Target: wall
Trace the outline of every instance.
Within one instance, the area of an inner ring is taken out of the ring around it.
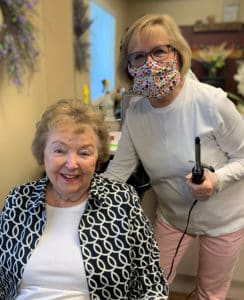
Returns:
[[[223,21],[223,10],[226,0],[204,0],[206,1],[198,0],[150,0],[152,1],[144,0],[126,0],[129,6],[127,19],[129,23],[141,16],[148,13],[165,13],[171,15],[176,21],[180,25],[192,25],[195,21],[200,19],[205,20],[208,15],[213,14],[216,16],[216,22],[220,22]],[[239,21],[244,21],[244,0],[239,0],[240,6]]]
[[[34,133],[35,125],[46,105],[61,97],[74,97],[74,81],[72,45],[71,8],[71,0],[41,0],[37,7],[37,16],[33,19],[38,29],[37,36],[40,52],[40,56],[38,61],[37,70],[33,77],[27,78],[25,84],[21,89],[17,89],[13,84],[8,81],[5,72],[1,72],[0,107],[0,128],[1,136],[0,159],[1,170],[0,191],[0,207],[5,197],[11,188],[26,181],[32,180],[40,175],[41,171],[33,158],[30,150],[32,139]]]
[[[43,57],[46,63],[45,75],[47,86],[47,98],[48,102],[52,102],[59,98],[74,97],[74,71],[73,48],[73,38],[72,15],[72,0],[42,0],[42,18],[43,22],[42,31],[44,38],[44,46]]]

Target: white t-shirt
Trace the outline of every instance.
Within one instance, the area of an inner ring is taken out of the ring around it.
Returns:
[[[86,300],[90,299],[80,246],[79,244],[78,229],[80,219],[86,208],[87,200],[76,206],[66,208],[54,207],[46,204],[47,223],[43,234],[37,246],[34,250],[25,268],[19,290],[16,300],[32,300],[36,299],[55,300],[67,299],[78,300]]]

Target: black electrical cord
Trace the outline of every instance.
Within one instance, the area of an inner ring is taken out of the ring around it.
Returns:
[[[195,288],[186,296],[185,300],[189,300],[196,290],[196,288]]]
[[[172,272],[175,260],[176,257],[181,244],[184,237],[187,232],[188,227],[190,219],[191,213],[193,208],[196,204],[198,200],[194,200],[194,201],[189,210],[187,221],[186,227],[179,241],[175,251],[175,254],[172,261],[170,271],[167,277],[167,281],[168,280]]]

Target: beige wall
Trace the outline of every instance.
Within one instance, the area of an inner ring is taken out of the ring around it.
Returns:
[[[133,21],[139,17],[147,13],[163,13],[171,15],[176,21],[180,25],[192,25],[196,20],[201,19],[206,22],[206,17],[211,14],[215,14],[217,22],[222,22],[223,18],[224,4],[229,3],[236,0],[203,0],[155,0],[127,0],[128,4],[131,7],[128,11],[128,21],[129,23]],[[244,20],[244,0],[239,0],[240,5],[240,9],[239,20],[243,22]]]
[[[1,171],[0,190],[0,206],[10,189],[16,185],[33,179],[40,174],[40,170],[32,156],[30,149],[35,125],[46,105],[61,97],[74,97],[74,80],[71,32],[71,0],[40,0],[37,9],[38,13],[34,20],[38,29],[37,37],[40,50],[40,56],[38,61],[37,70],[33,77],[27,79],[24,86],[18,90],[13,84],[9,82],[5,72],[2,72],[1,80],[0,99],[0,131],[1,135],[0,158]]]
[[[59,98],[74,97],[74,71],[73,48],[72,10],[72,0],[43,0],[39,2],[42,3],[42,31],[44,38],[43,58],[45,61],[45,75],[47,90],[47,99],[49,103]]]

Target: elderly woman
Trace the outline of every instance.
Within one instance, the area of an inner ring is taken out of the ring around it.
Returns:
[[[191,57],[190,47],[182,35],[175,21],[168,15],[151,14],[141,17],[130,26],[122,42],[119,63],[119,72],[121,76],[130,87],[130,92],[141,99],[133,103],[127,111],[118,148],[104,175],[112,179],[126,181],[132,173],[140,160],[150,179],[151,185],[157,196],[155,235],[160,248],[160,261],[170,284],[173,280],[179,263],[195,238],[199,237],[199,249],[196,294],[197,300],[215,299],[224,300],[226,298],[236,264],[244,243],[244,120],[223,90],[189,78],[188,73],[190,69]],[[209,167],[214,167],[215,173],[206,169],[197,176],[192,177],[193,162],[195,158],[194,140],[199,142],[200,137],[202,148],[202,161]]]
[[[100,164],[108,159],[109,154],[108,133],[100,112],[91,106],[84,106],[79,100],[60,100],[46,110],[38,124],[32,147],[33,153],[39,164],[44,164],[46,177],[14,188],[7,197],[0,219],[0,299],[12,300],[45,299],[100,300],[115,299],[167,299],[168,289],[162,270],[159,265],[159,252],[153,237],[152,229],[141,208],[139,198],[131,186],[106,179],[95,173]]]

